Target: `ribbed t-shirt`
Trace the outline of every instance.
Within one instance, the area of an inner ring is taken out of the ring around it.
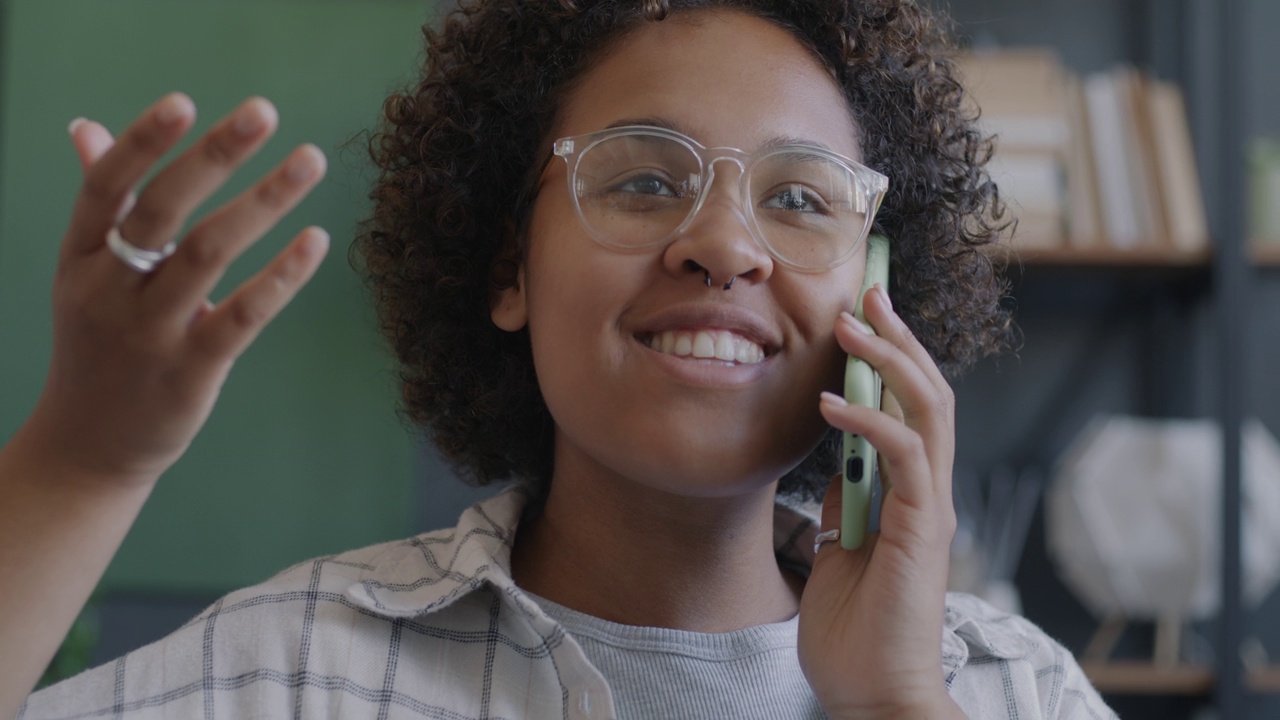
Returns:
[[[810,720],[826,717],[801,671],[797,653],[798,615],[786,621],[722,633],[703,633],[664,628],[623,625],[588,615],[527,593],[550,617],[562,624],[610,685],[618,720],[686,720],[690,718],[767,718],[771,720]]]

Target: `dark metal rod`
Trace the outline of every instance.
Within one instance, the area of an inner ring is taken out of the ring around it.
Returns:
[[[1219,146],[1221,153],[1217,186],[1220,198],[1216,237],[1215,291],[1219,343],[1218,411],[1223,441],[1222,492],[1222,591],[1219,634],[1217,701],[1220,718],[1245,718],[1248,698],[1240,650],[1244,624],[1241,590],[1241,420],[1245,410],[1244,377],[1246,372],[1248,287],[1252,274],[1245,257],[1246,179],[1245,142],[1248,133],[1246,88],[1250,65],[1245,47],[1247,35],[1244,0],[1219,0],[1219,24],[1221,108]]]

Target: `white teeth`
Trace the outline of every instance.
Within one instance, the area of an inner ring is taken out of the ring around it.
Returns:
[[[666,354],[670,354],[674,351],[676,343],[676,337],[675,333],[662,333],[661,335],[660,348],[655,348]]]
[[[696,358],[710,358],[715,357],[715,342],[710,333],[699,331],[694,336],[692,346],[692,355]]]
[[[649,337],[647,344],[650,348],[662,353],[683,357],[690,357],[702,360],[715,360],[740,364],[754,364],[764,361],[764,349],[756,343],[732,332],[720,330],[700,330],[698,331],[665,331]]]
[[[673,340],[672,354],[680,356],[687,356],[692,354],[693,340],[692,336],[687,334],[681,334]],[[664,339],[664,347],[667,343]]]
[[[717,359],[728,361],[733,361],[736,359],[735,342],[729,333],[718,333],[715,341],[714,350],[714,354]]]

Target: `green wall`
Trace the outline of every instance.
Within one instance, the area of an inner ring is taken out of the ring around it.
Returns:
[[[43,381],[52,341],[49,297],[57,250],[79,182],[79,167],[65,130],[70,119],[83,114],[118,132],[144,107],[171,89],[189,93],[200,111],[194,138],[250,94],[261,94],[275,101],[281,116],[279,133],[207,207],[211,209],[248,185],[300,142],[314,142],[329,155],[329,177],[279,228],[238,261],[214,295],[215,302],[260,267],[306,224],[321,224],[333,235],[333,249],[315,278],[238,362],[212,417],[185,457],[163,478],[104,579],[103,589],[211,593],[255,582],[297,561],[408,534],[413,519],[412,442],[394,414],[395,382],[390,362],[373,329],[372,310],[346,256],[356,223],[366,212],[370,171],[361,142],[346,143],[376,121],[383,97],[411,76],[420,57],[420,28],[431,10],[427,2],[164,2],[133,0],[9,0],[0,19],[3,83],[0,87],[0,440],[8,439],[33,407]]]

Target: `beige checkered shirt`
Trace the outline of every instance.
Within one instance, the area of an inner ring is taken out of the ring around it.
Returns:
[[[466,510],[457,527],[299,564],[259,585],[230,593],[167,638],[30,696],[19,720],[62,718],[430,718],[464,720],[511,718],[607,719],[617,717],[609,685],[572,637],[512,582],[509,567],[511,545],[527,496],[511,489]],[[1026,620],[998,612],[972,596],[950,594],[947,603],[941,669],[954,700],[974,719],[1114,718],[1067,651]],[[780,561],[807,575],[816,526],[811,516],[780,504],[775,515],[775,545]]]

